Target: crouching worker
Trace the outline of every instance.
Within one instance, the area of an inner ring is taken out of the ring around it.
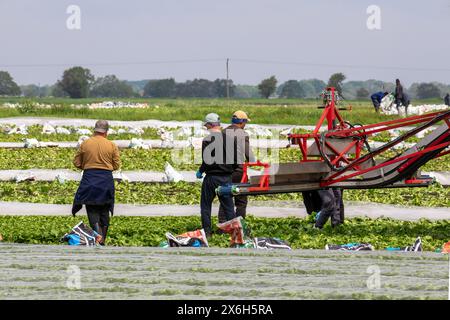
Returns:
[[[330,217],[331,221],[331,226],[335,227],[343,223],[345,218],[344,215],[343,190],[339,189],[326,189],[322,190],[303,192],[303,199],[308,214],[312,214],[312,212],[317,212],[315,226],[317,228],[321,230]]]
[[[222,131],[220,124],[220,117],[214,113],[210,113],[205,118],[204,125],[210,133],[202,142],[202,163],[196,174],[197,178],[201,179],[204,173],[206,174],[203,180],[201,192],[201,211],[202,227],[209,239],[212,234],[211,214],[212,208],[212,203],[216,195],[215,191],[217,187],[226,185],[232,183],[232,174],[234,169],[233,158],[227,160],[227,154],[232,155],[234,144],[233,138],[227,138],[226,133]],[[234,204],[232,196],[219,196],[220,205],[223,209],[226,219],[229,220],[235,218]]]
[[[107,133],[109,128],[108,121],[100,120],[95,123],[94,133],[92,137],[82,143],[74,159],[73,164],[78,168],[83,170],[83,175],[78,189],[75,195],[72,210],[73,216],[85,205],[90,225],[92,229],[102,236],[101,246],[105,244],[110,218],[109,213],[113,214],[115,193],[114,183],[112,171],[119,169],[121,164],[119,151],[117,145],[107,139]]]
[[[384,97],[390,93],[386,92],[383,92],[379,91],[381,92],[377,92],[371,95],[371,99],[376,112],[378,113],[380,109],[380,105]]]

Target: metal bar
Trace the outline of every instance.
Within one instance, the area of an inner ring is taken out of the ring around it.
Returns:
[[[321,186],[328,186],[345,180],[363,174],[380,168],[398,162],[414,157],[420,154],[424,154],[441,148],[450,145],[450,141],[445,143],[442,143],[432,147],[426,148],[417,152],[387,161],[372,167],[341,177],[335,180],[328,180],[321,183]]]
[[[327,115],[329,111],[329,109],[325,108],[321,116],[321,117],[316,125],[315,130],[314,128],[313,134],[316,135],[319,131],[323,122],[327,116]]]
[[[397,138],[389,142],[375,150],[359,158],[358,158],[347,166],[341,169],[329,178],[332,179],[351,169],[355,168],[358,164],[363,162],[371,158],[373,158],[377,155],[394,146],[405,140],[418,132],[422,131],[426,127],[431,126],[431,121],[426,124],[422,125],[422,127],[415,128],[404,135]],[[434,121],[436,122],[439,121],[437,116]],[[439,115],[442,116],[446,114],[446,113]]]
[[[429,146],[432,146],[447,138],[450,134],[450,132],[446,132],[448,133],[441,136],[437,139],[432,142]],[[401,172],[406,168],[413,162],[417,160],[414,158],[409,160],[397,170],[400,172]]]
[[[444,156],[448,154],[450,154],[450,150],[444,152],[442,152],[435,156],[433,159],[436,159],[440,157]]]
[[[339,154],[337,158],[334,159],[331,163],[334,165],[339,161],[341,157],[357,143],[358,143],[358,140],[356,140],[348,144],[348,146]],[[349,163],[348,159],[347,162],[348,163]]]
[[[361,126],[359,127],[346,129],[337,131],[338,132],[332,132],[325,135],[330,136],[334,135],[341,136],[347,136],[344,134],[349,134],[355,131],[359,131],[363,130],[366,132],[358,132],[357,136],[358,135],[369,135],[380,132],[393,129],[404,126],[420,123],[430,120],[436,117],[436,116],[444,114],[446,112],[437,112],[429,114],[394,120],[373,124]],[[372,131],[367,131],[372,128],[377,128]],[[388,127],[378,128],[383,126],[390,126]]]
[[[332,150],[334,154],[335,152],[335,155],[339,155],[339,151],[334,148],[328,141],[325,141],[326,146],[331,149],[331,152]],[[349,160],[344,157],[343,159],[345,162],[349,164],[350,162]],[[324,152],[326,152],[325,149]]]

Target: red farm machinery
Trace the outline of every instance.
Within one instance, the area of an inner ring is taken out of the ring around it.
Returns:
[[[353,125],[345,120],[339,112],[339,97],[334,87],[328,87],[323,93],[323,112],[313,131],[305,134],[292,133],[287,136],[291,145],[300,147],[301,157],[298,162],[273,164],[258,162],[244,164],[244,175],[241,183],[217,188],[217,193],[225,195],[251,195],[301,192],[327,188],[356,189],[407,187],[424,187],[433,182],[433,178],[420,174],[420,167],[429,161],[450,153],[448,149],[450,142],[450,110],[402,118],[369,125]],[[396,138],[375,148],[371,148],[368,142],[368,137],[391,130],[399,130],[403,128],[404,132]],[[415,145],[404,148],[401,153],[397,150],[405,141],[421,132],[423,137]],[[248,177],[248,168],[263,167],[261,174]],[[320,130],[326,122],[326,130]]]

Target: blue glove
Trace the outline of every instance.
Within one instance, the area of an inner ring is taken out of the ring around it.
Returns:
[[[197,179],[202,179],[203,175],[204,174],[199,171],[197,171],[196,174]]]
[[[321,212],[320,210],[316,215],[315,217],[315,221],[317,221],[319,219]]]

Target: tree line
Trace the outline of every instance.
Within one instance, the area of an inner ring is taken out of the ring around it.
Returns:
[[[327,83],[319,79],[297,80],[289,80],[278,85],[278,81],[274,75],[262,80],[258,85],[235,85],[232,80],[228,80],[228,89],[226,79],[217,79],[213,81],[205,79],[196,79],[183,82],[176,82],[174,78],[137,81],[126,81],[118,79],[114,74],[95,78],[89,69],[77,66],[65,70],[61,78],[54,85],[41,87],[36,85],[19,86],[7,71],[0,71],[0,96],[13,96],[40,97],[50,96],[59,97],[82,98],[92,97],[99,98],[131,98],[135,97],[158,98],[222,98],[228,96],[234,98],[255,98],[259,97],[268,98],[316,98],[326,86],[334,86],[345,99],[368,99],[373,92],[384,91],[392,92],[395,86],[394,82],[385,82],[377,80],[355,81],[346,81],[346,76],[342,73],[336,73],[331,75]],[[407,90],[411,97],[420,99],[439,98],[450,92],[450,85],[435,82],[430,83],[413,83]]]

